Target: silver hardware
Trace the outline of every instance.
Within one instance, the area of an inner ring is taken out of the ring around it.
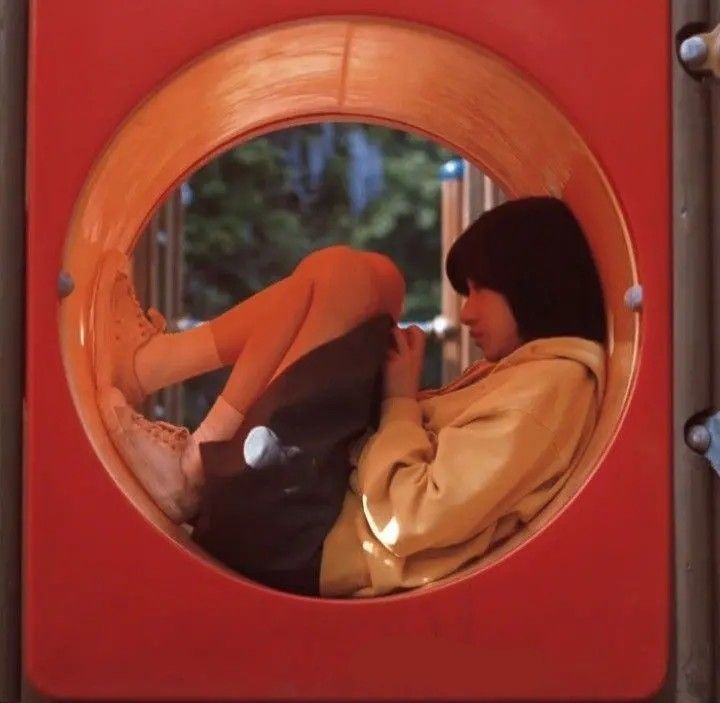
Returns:
[[[694,35],[684,40],[679,47],[679,55],[681,60],[687,68],[692,69],[698,68],[704,64],[708,57],[708,47],[705,41],[699,35]]]
[[[298,446],[283,445],[279,437],[270,427],[259,425],[252,428],[244,441],[243,450],[244,459],[248,467],[258,469],[278,464],[283,465],[288,463],[290,459],[301,454],[302,450]],[[286,489],[286,494],[295,491]]]
[[[638,312],[642,309],[643,301],[643,289],[641,285],[635,284],[626,290],[624,297],[625,306],[630,310],[634,312]]]
[[[458,325],[442,315],[438,315],[431,320],[425,321],[404,321],[399,323],[400,328],[405,329],[411,326],[417,326],[427,335],[433,337],[439,341],[443,341],[455,338],[460,329]]]
[[[696,452],[703,455],[709,462],[716,473],[720,476],[720,413],[716,413],[707,417],[703,422],[691,426],[686,433],[685,440],[688,446]]]
[[[432,330],[436,338],[441,341],[455,338],[458,334],[460,330],[459,325],[442,315],[437,315],[432,322]]]
[[[206,324],[205,321],[196,319],[189,316],[185,316],[168,321],[168,330],[172,332],[181,332],[196,328],[201,325]]]
[[[709,430],[703,425],[693,425],[687,430],[685,438],[686,444],[695,452],[704,454],[709,449],[711,442],[711,436]]]
[[[67,271],[61,271],[58,277],[57,290],[60,298],[64,298],[68,296],[73,292],[75,285],[72,277]]]
[[[680,44],[678,52],[680,60],[688,71],[699,74],[710,73],[716,78],[720,78],[720,25],[717,25],[712,31],[693,35],[687,38]]]

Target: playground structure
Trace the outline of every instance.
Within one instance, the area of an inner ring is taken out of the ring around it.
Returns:
[[[717,340],[710,340],[719,321],[708,252],[720,252],[718,201],[710,198],[711,173],[717,173],[709,115],[717,106],[717,85],[696,82],[674,59],[674,34],[688,23],[714,21],[704,3],[674,2],[671,26],[668,4],[648,1],[620,9],[611,3],[511,3],[492,9],[457,0],[455,18],[441,16],[434,3],[397,3],[389,19],[381,8],[342,2],[279,3],[246,17],[232,6],[164,38],[163,51],[136,55],[125,43],[157,28],[167,9],[159,0],[140,20],[127,5],[113,13],[87,0],[74,0],[68,14],[36,2],[32,7],[27,190],[27,346],[20,345],[23,253],[5,231],[23,232],[18,203],[22,203],[22,83],[1,84],[15,99],[14,121],[3,123],[2,145],[15,155],[2,170],[15,194],[1,212],[2,320],[18,334],[2,335],[9,363],[28,368],[24,392],[15,373],[3,380],[2,473],[3,533],[18,536],[5,553],[3,699],[18,700],[19,456],[24,456],[24,666],[29,686],[52,698],[94,699],[327,697],[441,697],[541,699],[648,698],[661,689],[665,700],[713,700],[716,691],[712,505],[717,479],[683,443],[684,424],[694,413],[719,404]],[[371,603],[312,603],[251,586],[205,563],[141,494],[114,453],[98,419],[85,344],[90,334],[91,278],[98,255],[110,246],[129,252],[155,206],[187,172],[231,143],[289,124],[329,118],[361,119],[418,130],[451,146],[492,175],[510,197],[548,191],[569,201],[588,233],[608,299],[609,391],[593,445],[572,485],[530,531],[480,566],[435,590]],[[24,17],[21,4],[3,0],[18,55],[22,56]],[[675,475],[674,628],[671,624],[670,480]],[[673,72],[673,217],[670,206],[670,66]],[[271,610],[270,626],[251,640],[232,623],[256,624]],[[184,612],[193,649],[178,648],[176,618]],[[191,657],[230,637],[234,645],[217,657]],[[79,116],[75,104],[82,94],[94,95],[94,108]],[[20,396],[27,404],[27,435],[21,452]],[[99,31],[80,40],[71,30],[84,21]],[[105,42],[137,62],[108,57]],[[278,652],[293,665],[281,670],[269,654]],[[619,112],[636,94],[642,84],[645,99]],[[60,271],[65,274],[58,312],[56,287]],[[302,660],[307,636],[316,650]],[[74,54],[65,52],[69,41],[80,42]],[[61,73],[76,76],[68,88]],[[192,22],[188,8],[178,18]],[[171,679],[182,670],[182,686]]]

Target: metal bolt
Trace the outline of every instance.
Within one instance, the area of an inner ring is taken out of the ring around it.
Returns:
[[[73,292],[75,285],[72,277],[67,271],[61,271],[58,277],[58,294],[60,298],[64,298],[68,296]]]
[[[624,302],[627,308],[636,313],[642,309],[643,301],[643,289],[641,285],[637,284],[627,289],[624,296]]]
[[[437,340],[442,341],[452,339],[459,333],[459,326],[443,315],[439,315],[432,319],[432,325],[431,329]]]
[[[439,177],[441,181],[462,179],[464,172],[464,161],[461,159],[456,159],[445,162],[439,169]]]
[[[707,426],[696,424],[698,425],[693,425],[687,430],[685,438],[686,444],[694,451],[701,454],[705,454],[710,447],[711,441],[711,436]]]
[[[679,56],[684,65],[690,69],[697,68],[703,65],[707,59],[709,53],[707,44],[700,36],[694,35],[684,40],[679,47]]]

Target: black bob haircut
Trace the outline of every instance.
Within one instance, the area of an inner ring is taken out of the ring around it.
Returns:
[[[507,202],[483,214],[463,232],[450,249],[446,263],[446,273],[454,289],[460,294],[469,295],[468,278],[476,286],[494,290],[506,298],[514,314],[522,341],[528,342],[538,338],[562,336],[580,337],[604,343],[606,339],[606,323],[602,289],[589,247],[579,224],[568,206],[555,197],[528,197]]]

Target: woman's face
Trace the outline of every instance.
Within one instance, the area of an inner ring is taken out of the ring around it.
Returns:
[[[486,359],[495,362],[516,350],[523,342],[519,335],[517,324],[507,299],[501,294],[493,290],[476,286],[468,280],[469,294],[461,310],[461,323],[469,327],[470,335],[476,344],[482,349]]]

